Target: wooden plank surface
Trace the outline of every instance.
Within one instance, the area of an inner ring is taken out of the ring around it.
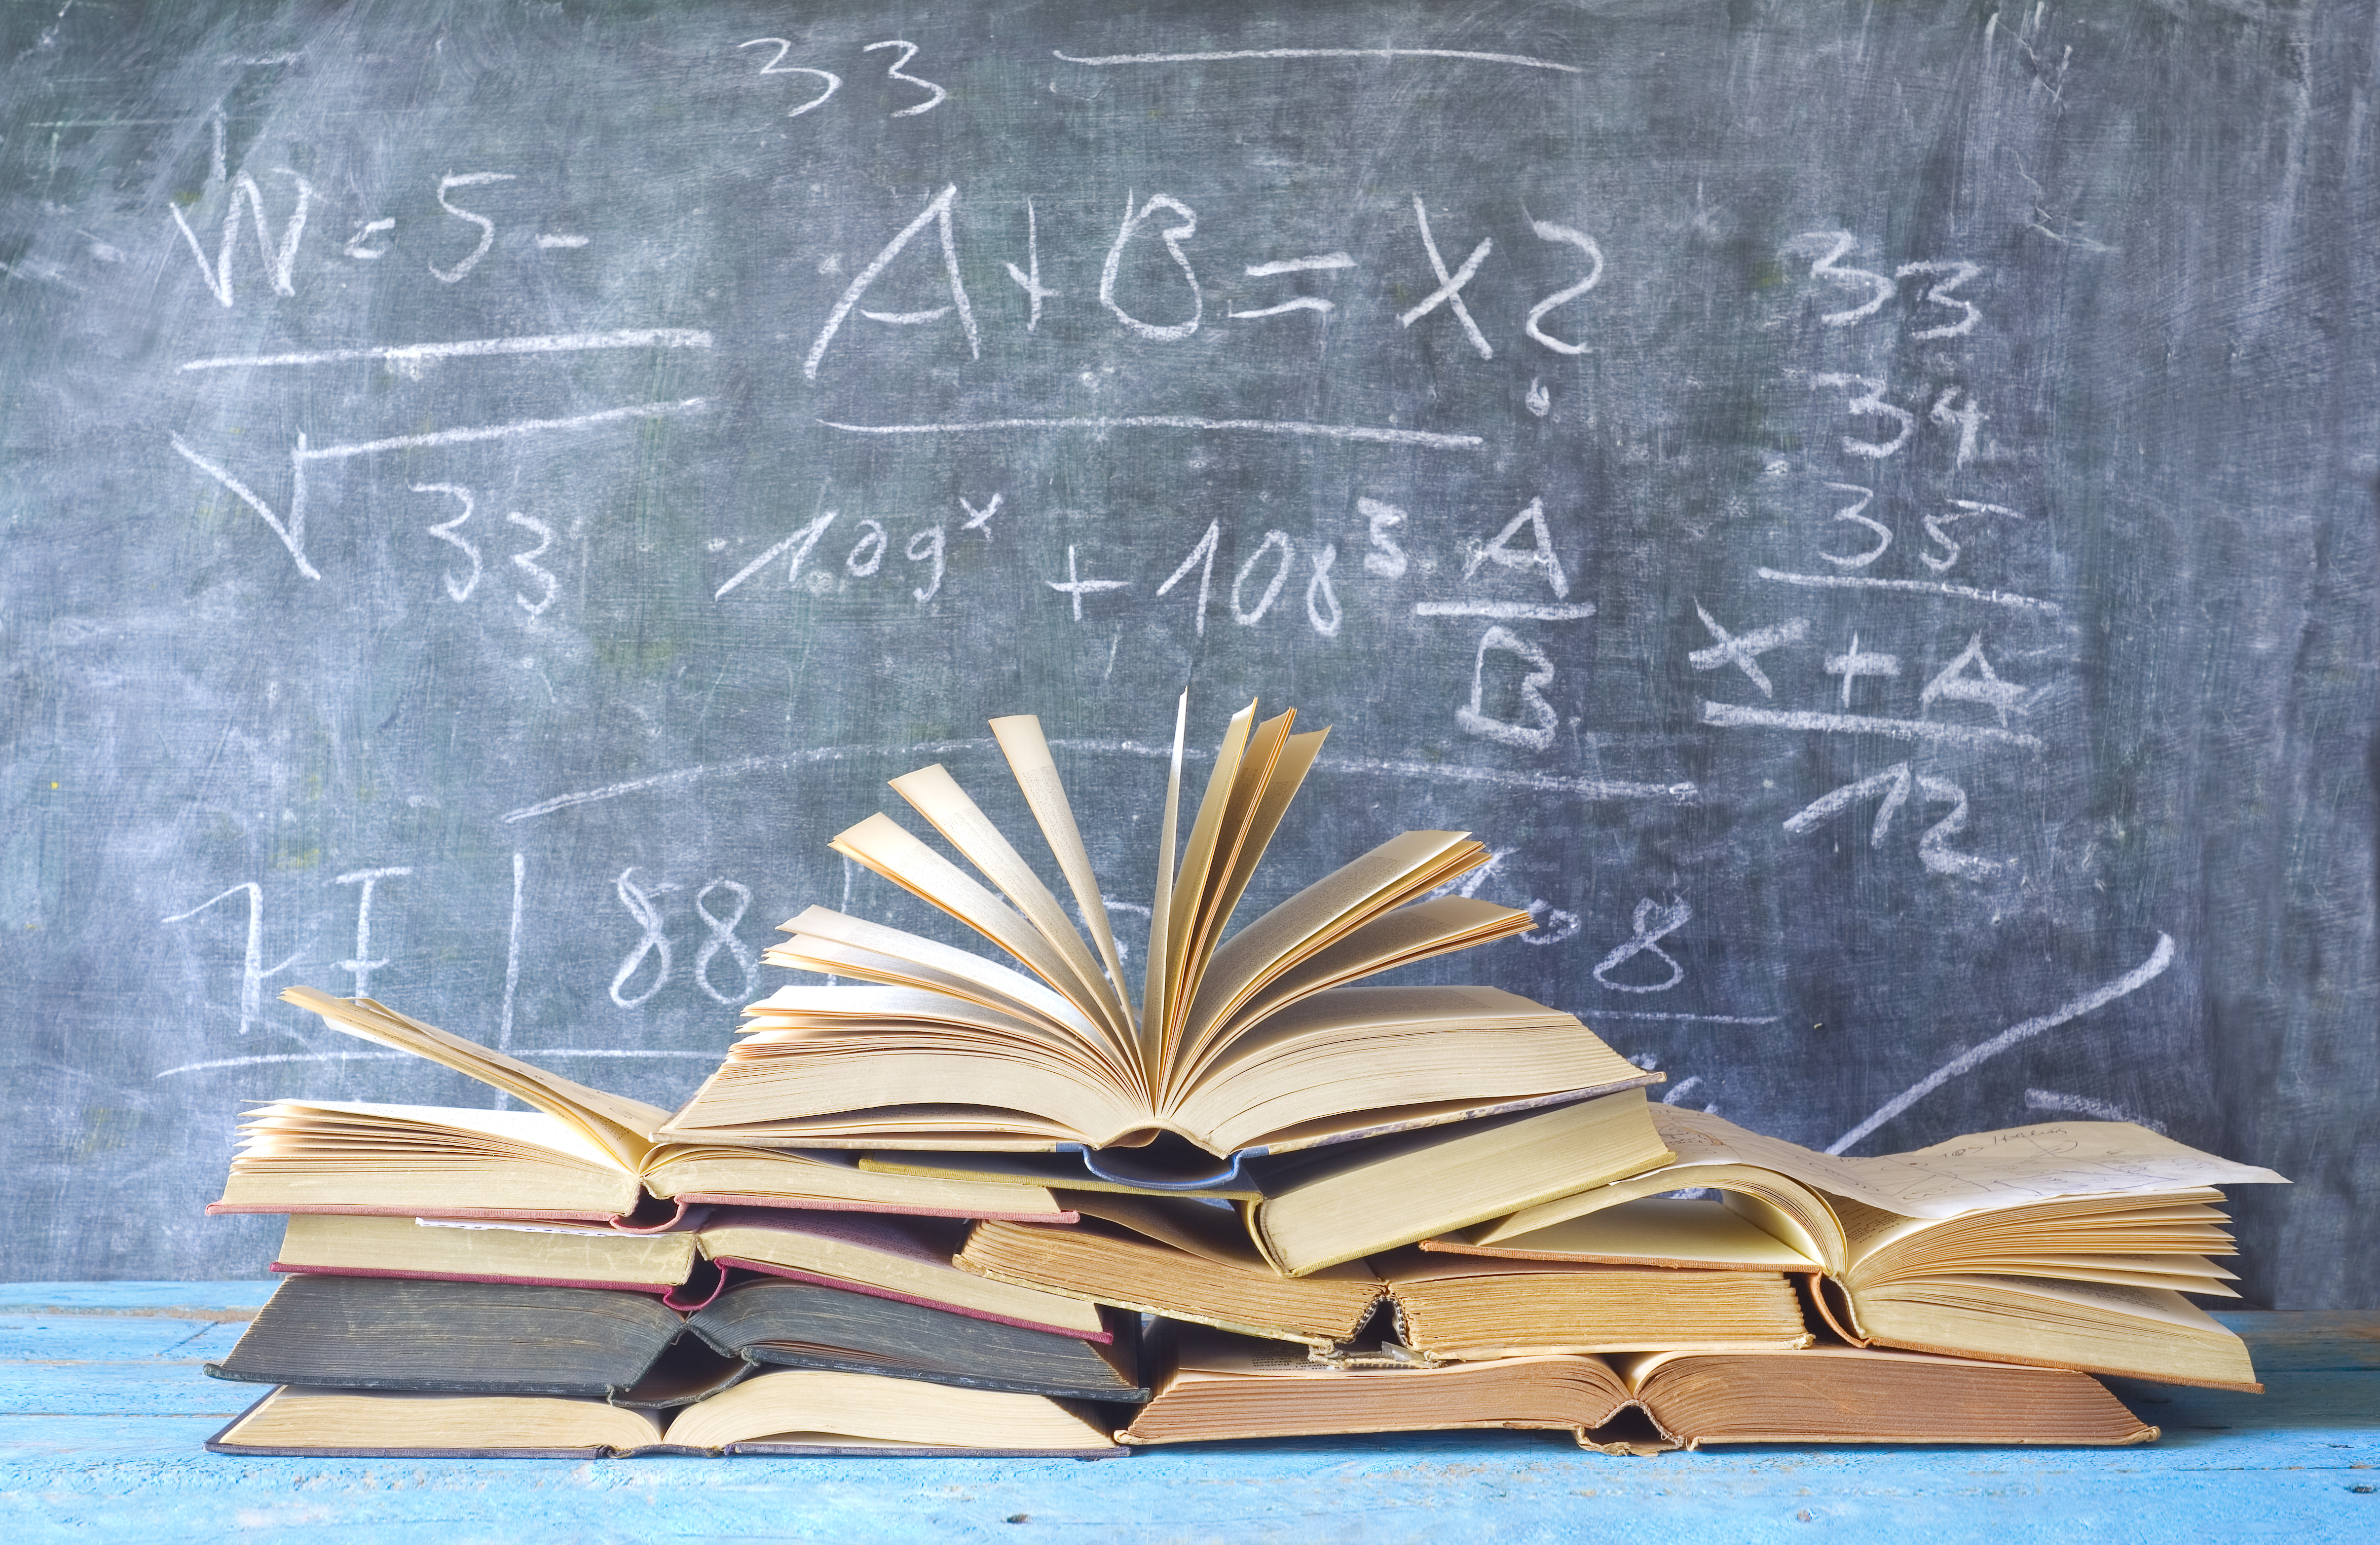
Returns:
[[[462,1542],[520,1539],[665,1539],[1107,1541],[1529,1541],[2003,1540],[2380,1539],[2380,1314],[2238,1314],[2224,1317],[2251,1340],[2269,1389],[2262,1398],[2126,1382],[2118,1391],[2167,1433],[2154,1447],[2117,1450],[1741,1448],[1644,1460],[1612,1460],[1542,1433],[1473,1433],[1206,1445],[1101,1461],[930,1460],[333,1461],[212,1457],[199,1445],[257,1392],[204,1378],[200,1364],[226,1348],[269,1283],[121,1283],[0,1285],[0,1512],[13,1545],[40,1540],[214,1539]]]

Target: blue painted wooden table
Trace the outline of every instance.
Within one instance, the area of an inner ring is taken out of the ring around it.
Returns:
[[[270,1283],[122,1283],[0,1285],[0,1523],[9,1541],[208,1539],[407,1541],[670,1539],[1092,1541],[1577,1541],[1951,1540],[2380,1540],[2380,1314],[2229,1314],[2252,1344],[2269,1390],[2262,1398],[2127,1383],[2118,1391],[2166,1433],[2154,1447],[2110,1450],[1748,1448],[1627,1461],[1580,1451],[1557,1434],[1475,1433],[1208,1445],[1106,1461],[908,1460],[339,1461],[212,1457],[200,1444],[259,1392],[205,1378],[200,1365],[227,1350]]]

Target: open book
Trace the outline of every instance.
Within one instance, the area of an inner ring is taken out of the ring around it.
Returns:
[[[460,1394],[298,1387],[277,1388],[210,1439],[204,1447],[216,1454],[325,1457],[592,1457],[650,1454],[776,1455],[1106,1457],[1119,1453],[1103,1426],[1081,1407],[1038,1394],[978,1389],[940,1389],[847,1371],[790,1369],[762,1373],[683,1408],[650,1410],[565,1397]]]
[[[1189,1327],[1160,1360],[1151,1396],[1119,1439],[1133,1443],[1475,1428],[1568,1429],[1582,1445],[1616,1453],[1644,1453],[1708,1442],[1941,1442],[2122,1444],[2153,1441],[2159,1430],[2137,1419],[2091,1377],[2070,1371],[1873,1351],[1817,1348],[1753,1353],[1665,1352],[1624,1357],[1551,1354],[1413,1368],[1323,1366],[1273,1344]]]
[[[1406,832],[1317,882],[1226,937],[1225,930],[1325,736],[1292,733],[1291,712],[1257,724],[1254,703],[1232,719],[1186,837],[1182,833],[1185,700],[1178,710],[1140,1004],[1135,1009],[1102,893],[1037,720],[1003,717],[991,726],[1088,932],[949,773],[936,764],[892,785],[988,882],[988,885],[881,813],[839,834],[834,849],[966,924],[1016,962],[1004,965],[897,929],[815,906],[790,922],[769,961],[852,980],[786,987],[747,1009],[747,1035],[664,1132],[673,1138],[827,1147],[1039,1150],[1144,1147],[1166,1134],[1215,1156],[1281,1152],[1562,1098],[1583,1099],[1658,1080],[1618,1057],[1574,1017],[1491,987],[1349,985],[1374,973],[1525,931],[1528,914],[1453,894],[1423,900],[1485,860],[1485,847],[1459,832]]]
[[[418,1055],[486,1084],[531,1106],[526,1111],[290,1100],[248,1113],[225,1191],[209,1213],[346,1213],[597,1221],[636,1219],[650,1196],[678,1204],[728,1203],[971,1218],[1069,1218],[1044,1186],[864,1172],[847,1155],[802,1153],[716,1143],[669,1143],[654,1136],[668,1112],[561,1077],[366,999],[346,1000],[298,986],[282,995],[346,1034]],[[670,1223],[673,1209],[664,1207],[653,1223]]]
[[[1657,1169],[1425,1243],[1427,1249],[1532,1260],[1823,1272],[1815,1299],[1847,1340],[2222,1387],[2256,1388],[2244,1344],[2180,1294],[2233,1296],[2210,1257],[2234,1253],[2217,1184],[2287,1183],[2274,1172],[2217,1158],[2128,1123],[2063,1122],[1966,1136],[1912,1152],[1869,1158],[1830,1156],[1746,1130],[1710,1113],[1654,1105],[1653,1121],[1679,1158]],[[1714,1187],[1724,1202],[1662,1199],[1661,1192]]]

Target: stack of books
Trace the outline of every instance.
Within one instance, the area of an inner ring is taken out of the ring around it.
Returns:
[[[1106,1454],[1168,1442],[1482,1427],[1557,1429],[1610,1453],[1742,1442],[2130,1443],[2155,1437],[2094,1375],[2257,1389],[2244,1345],[2182,1295],[2228,1296],[2221,1184],[2281,1180],[2120,1123],[2068,1123],[1986,1134],[1878,1160],[1825,1156],[1646,1096],[1662,1077],[1621,1058],[1573,1016],[1491,987],[1365,984],[1378,973],[1526,931],[1530,915],[1453,894],[1487,851],[1463,833],[1404,833],[1225,933],[1324,738],[1249,709],[1232,719],[1195,814],[1184,804],[1184,709],[1178,711],[1137,1004],[1092,863],[1035,720],[991,725],[1075,914],[940,765],[892,785],[975,872],[883,814],[842,833],[834,848],[989,939],[1014,964],[820,906],[794,918],[771,962],[828,978],[754,1003],[724,1063],[677,1113],[578,1085],[367,1000],[285,993],[339,1029],[468,1075],[527,1108],[471,1109],[287,1100],[249,1113],[219,1211],[285,1214],[280,1289],[213,1375],[273,1387],[209,1444],[218,1452],[332,1454],[693,1453]]]

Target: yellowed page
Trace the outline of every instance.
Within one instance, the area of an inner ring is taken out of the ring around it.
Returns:
[[[1823,1263],[1713,1201],[1645,1197],[1528,1232],[1507,1235],[1491,1245],[1475,1245],[1457,1239],[1426,1242],[1425,1248],[1436,1253],[1465,1255],[1476,1252],[1529,1260],[1624,1264],[1637,1263],[1690,1268],[1782,1271],[1815,1270]]]
[[[542,1111],[514,1111],[354,1101],[284,1101],[245,1114],[246,1151],[260,1157],[295,1157],[348,1152],[366,1157],[411,1153],[516,1158],[551,1162],[558,1158],[611,1172],[634,1171],[575,1124]]]
[[[1476,1245],[1494,1245],[1608,1208],[1676,1190],[1706,1187],[1735,1192],[1754,1187],[1770,1206],[1786,1210],[1801,1237],[1791,1232],[1778,1235],[1798,1248],[1808,1245],[1826,1259],[1823,1240],[1832,1240],[1835,1258],[1843,1256],[1842,1231],[1825,1200],[1794,1182],[1757,1166],[1699,1162],[1689,1174],[1675,1174],[1675,1164],[1543,1204],[1467,1232],[1466,1240]],[[1680,1150],[1681,1140],[1693,1141],[1693,1135],[1666,1118],[1672,1106],[1652,1105],[1654,1125],[1672,1150]],[[1750,1221],[1774,1234],[1770,1220],[1754,1216]]]
[[[1094,1306],[1071,1297],[1023,1285],[990,1281],[952,1264],[938,1235],[964,1225],[879,1219],[836,1212],[812,1223],[796,1214],[762,1208],[716,1211],[698,1233],[702,1253],[712,1260],[725,1259],[808,1272],[923,1299],[934,1304],[965,1308],[1052,1330],[1087,1336],[1104,1334],[1106,1327]]]
[[[485,1083],[578,1128],[629,1171],[637,1169],[654,1144],[654,1132],[669,1119],[669,1112],[582,1085],[407,1016],[370,999],[344,1000],[301,985],[283,991],[283,1000],[315,1013],[333,1028],[363,1040],[412,1053]]]
[[[795,1023],[813,1023],[832,1028],[838,1021],[895,1027],[965,1027],[982,1033],[976,1038],[991,1043],[1011,1042],[1044,1049],[1087,1071],[1097,1070],[1103,1082],[1113,1083],[1093,1040],[1050,1027],[1038,1019],[1011,1015],[970,998],[925,989],[883,985],[788,983],[742,1010],[738,1031],[751,1037]]]
[[[1191,919],[1176,970],[1183,995],[1173,999],[1167,1033],[1168,1045],[1178,1049],[1184,1016],[1207,963],[1220,941],[1228,909],[1226,892],[1294,717],[1292,712],[1256,726],[1239,753],[1197,893],[1184,893],[1177,886],[1176,918],[1188,906]],[[1176,1064],[1169,1052],[1169,1075]]]
[[[552,1280],[674,1286],[686,1281],[695,1257],[695,1237],[686,1234],[635,1235],[599,1225],[566,1229],[548,1225],[531,1229],[394,1216],[292,1213],[273,1261],[276,1266],[461,1277],[528,1277]]]
[[[1221,1049],[1261,1020],[1303,998],[1416,961],[1518,934],[1535,926],[1529,912],[1459,896],[1448,896],[1404,906],[1363,924],[1334,943],[1279,975],[1204,1038],[1199,1060],[1184,1071],[1194,1079]]]
[[[1202,1054],[1208,1029],[1225,1021],[1273,977],[1345,936],[1359,926],[1476,865],[1485,850],[1461,832],[1408,832],[1390,840],[1304,889],[1242,929],[1214,953],[1185,1021],[1184,1063],[1196,1063]]]
[[[1075,983],[1065,994],[1102,1025],[1111,1041],[1121,1046],[1130,1041],[1129,1016],[1119,1003],[1100,963],[1041,880],[941,763],[892,779],[892,785],[987,877],[1069,967]]]
[[[846,916],[815,906],[781,928],[793,938],[763,954],[766,961],[791,968],[859,977],[887,985],[915,987],[969,998],[990,1007],[1024,1017],[1042,1019],[1096,1045],[1105,1040],[1101,1028],[1074,1003],[1036,978],[980,956],[905,931]]]
[[[1111,1436],[1045,1396],[952,1386],[836,1370],[787,1369],[759,1374],[679,1412],[669,1428],[670,1442],[705,1448],[764,1439],[775,1434],[815,1431],[888,1442],[1007,1449],[1075,1450],[1111,1445]]]
[[[1152,1197],[1066,1190],[1057,1194],[1063,1205],[1087,1216],[1097,1217],[1204,1259],[1228,1266],[1269,1270],[1233,1210]],[[1354,1263],[1347,1270],[1371,1273],[1359,1263]]]
[[[1172,891],[1167,931],[1167,1013],[1155,1028],[1160,1071],[1172,1067],[1183,1009],[1196,990],[1196,945],[1203,918],[1210,872],[1215,868],[1219,845],[1224,840],[1225,819],[1249,741],[1257,705],[1254,701],[1232,717],[1184,848]]]
[[[1054,990],[1090,1012],[1075,996],[1080,989],[1071,964],[998,894],[965,872],[880,811],[838,834],[829,846],[957,918],[1018,959]]]
[[[1160,1086],[1161,1063],[1158,1053],[1169,1000],[1168,983],[1171,968],[1172,900],[1175,883],[1176,845],[1183,778],[1188,695],[1186,689],[1177,702],[1177,715],[1166,797],[1161,820],[1156,882],[1153,892],[1140,1025],[1140,1040],[1147,1087],[1153,1090]]]
[[[1811,1186],[1903,1216],[1943,1219],[2066,1196],[2155,1193],[2228,1184],[2288,1182],[2275,1172],[2223,1160],[2127,1123],[2064,1122],[1971,1135],[1926,1150],[1874,1158],[1845,1158],[1825,1154],[1742,1128],[1714,1114],[1662,1106],[1655,1116],[1680,1159],[1672,1168],[1682,1172],[1702,1163],[1744,1163],[1770,1169]],[[1698,1184],[1687,1174],[1677,1184]]]
[[[993,719],[989,724],[1066,880],[1111,981],[1128,1030],[1133,1021],[1130,996],[1101,889],[1037,717],[1025,715]]]
[[[257,1448],[490,1450],[610,1447],[622,1452],[661,1442],[661,1425],[646,1414],[595,1400],[534,1396],[481,1396],[408,1392],[351,1391],[284,1387],[274,1391],[217,1440],[226,1445]]]
[[[1216,931],[1220,934],[1245,891],[1261,858],[1329,736],[1329,729],[1297,735],[1286,734],[1294,714],[1285,714],[1273,723],[1281,724],[1284,739],[1280,750],[1273,756],[1253,813],[1249,815],[1230,870],[1218,886],[1214,912]]]

